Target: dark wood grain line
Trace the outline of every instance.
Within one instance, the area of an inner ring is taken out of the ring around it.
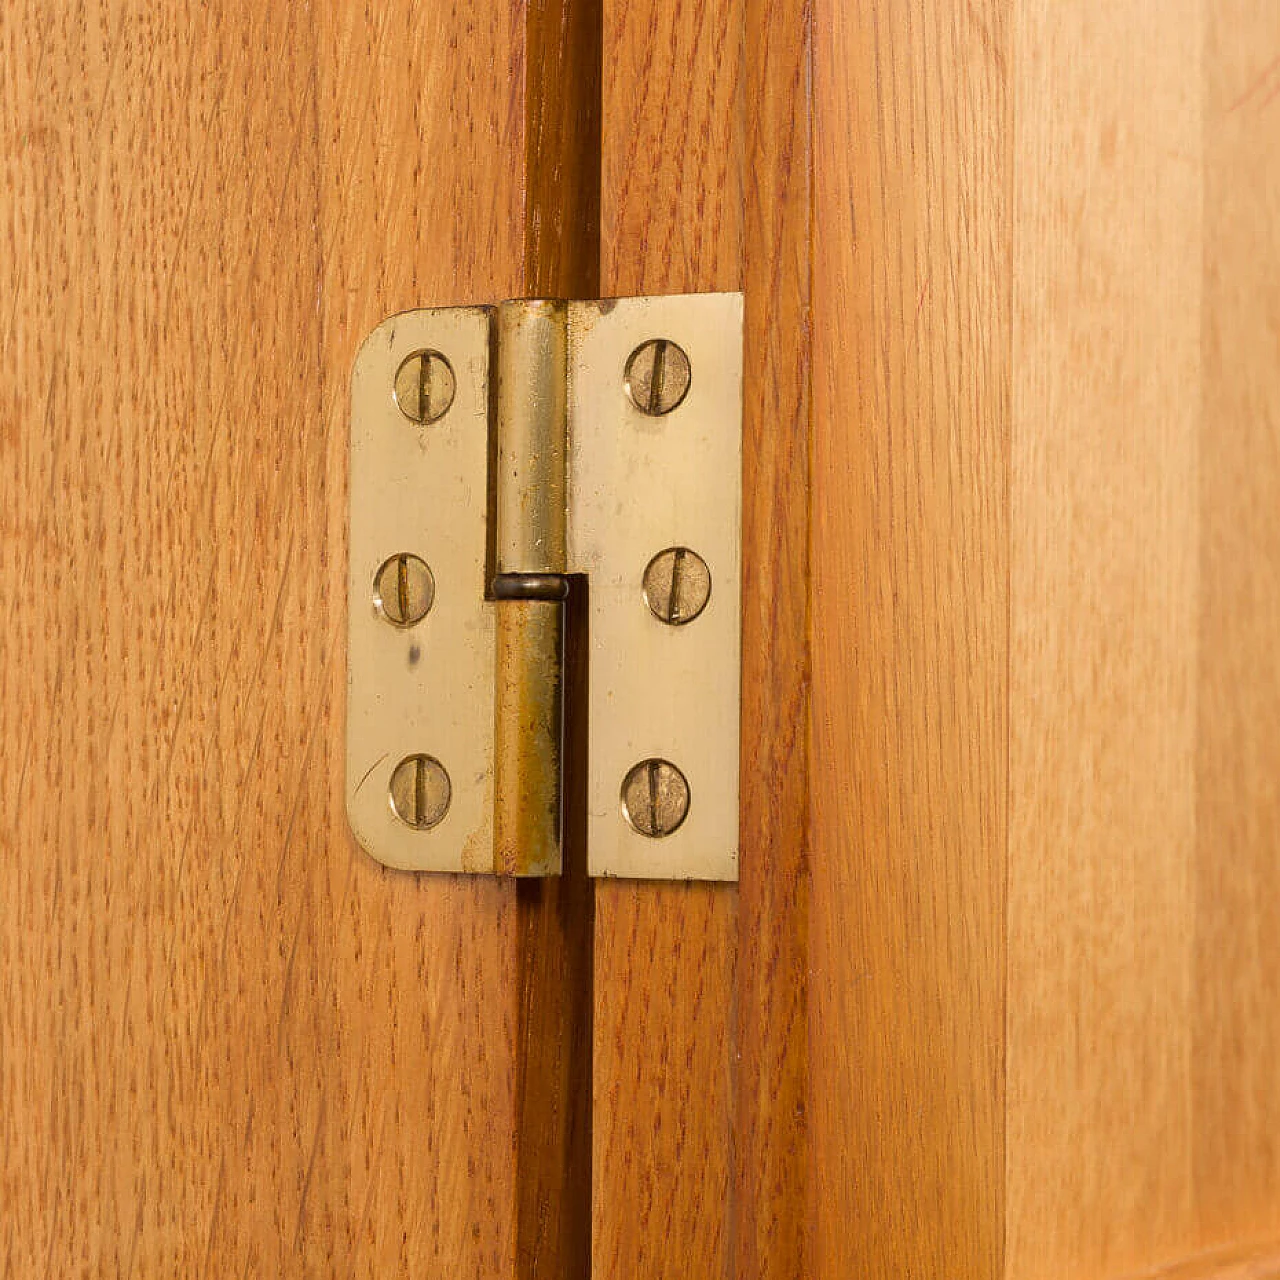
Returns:
[[[811,123],[808,83],[811,16],[807,0],[746,0],[744,70],[743,281],[745,307],[743,691],[742,758],[742,848],[738,922],[738,1057],[733,1214],[734,1280],[793,1280],[809,1275],[811,1214],[808,1085],[808,985],[810,737],[809,467],[812,358],[810,337]]]

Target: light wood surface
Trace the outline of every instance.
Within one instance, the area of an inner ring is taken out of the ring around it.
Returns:
[[[813,210],[810,167],[812,141],[808,81],[810,48],[804,5],[793,0],[746,0],[743,51],[743,283],[745,304],[743,686],[741,861],[738,912],[736,1089],[730,1274],[740,1280],[788,1280],[812,1274],[808,992],[810,715],[809,610],[809,458],[812,408],[809,245]]]
[[[813,470],[813,801],[811,1015],[815,1274],[824,1277],[997,1276],[1002,1255],[1004,947],[1009,379],[1009,204],[1006,5],[996,2],[959,6],[817,0],[814,13]]]
[[[1273,1243],[1267,1246],[1215,1251],[1129,1276],[1126,1280],[1276,1280],[1280,1275],[1280,1247]]]
[[[1280,851],[1276,775],[1280,762],[1280,686],[1268,654],[1280,632],[1280,160],[1275,144],[1280,14],[1268,3],[1216,6],[1181,0],[1159,10],[1135,0],[1107,7],[1022,4],[1014,44],[1015,173],[1010,722],[1007,1227],[1009,1276],[1115,1274],[1280,1228],[1280,919],[1273,892]]]
[[[1280,954],[1275,944],[1280,697],[1269,652],[1280,629],[1280,232],[1278,17],[1269,4],[1120,4],[853,5],[818,2],[814,10],[813,880],[810,998],[815,1275],[1115,1276],[1277,1230]]]
[[[1194,903],[1192,1086],[1196,1119],[1192,1157],[1201,1230],[1214,1242],[1280,1234],[1280,802],[1280,668],[1274,658],[1280,630],[1280,145],[1280,8],[1263,0],[1230,0],[1205,6],[1204,207],[1199,504],[1200,520],[1197,686],[1198,714]]]
[[[1139,0],[1111,5],[1106,14],[1046,2],[1022,6],[1016,27],[1013,414],[1011,469],[1011,584],[1007,1228],[1009,1275],[1116,1273],[1195,1246],[1193,1066],[1197,695],[1196,678],[1200,467],[1203,192],[1201,4],[1187,0],[1164,6],[1160,40],[1151,39],[1152,12]]]

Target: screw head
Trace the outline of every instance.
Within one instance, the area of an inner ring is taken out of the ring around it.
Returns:
[[[698,554],[681,546],[666,549],[655,555],[646,568],[643,577],[643,594],[650,611],[664,623],[675,626],[687,624],[697,618],[706,607],[711,593],[711,577],[707,564]]]
[[[625,391],[635,407],[647,416],[660,416],[671,412],[686,398],[691,382],[691,370],[687,355],[676,343],[664,338],[648,340],[633,351],[625,365]]]
[[[674,764],[660,758],[651,758],[638,763],[627,774],[622,787],[622,811],[629,823],[639,834],[653,838],[668,836],[677,830],[686,818],[690,802],[690,791],[686,778]]]
[[[415,423],[430,424],[442,418],[450,408],[456,394],[456,379],[448,361],[439,351],[423,350],[409,355],[400,365],[395,376],[394,395],[397,405],[405,416]]]
[[[427,830],[437,825],[446,815],[451,799],[451,784],[447,773],[438,760],[426,754],[417,754],[406,757],[398,764],[392,774],[390,785],[390,802],[395,815],[407,825],[418,830]]]
[[[410,553],[401,552],[384,562],[375,575],[374,592],[375,605],[388,621],[399,627],[411,627],[423,619],[432,607],[435,591],[434,577],[428,565],[420,558]]]

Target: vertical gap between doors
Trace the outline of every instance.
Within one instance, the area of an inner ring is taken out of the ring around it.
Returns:
[[[588,602],[586,578],[575,578],[566,607],[563,856],[562,876],[518,883],[519,1057],[517,1068],[517,1205],[516,1280],[590,1280],[591,1263],[592,1183],[592,1095],[594,891],[586,869]],[[601,92],[603,0],[531,0],[526,10],[525,117],[526,121],[525,288],[530,297],[596,298],[600,288]]]

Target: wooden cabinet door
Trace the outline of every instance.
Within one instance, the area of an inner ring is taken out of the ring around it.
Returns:
[[[0,1274],[7,1276],[441,1276],[495,1280],[987,1278],[1280,1275],[1280,676],[1280,14],[1270,0],[965,0],[621,0],[46,4],[16,2],[0,23],[0,615]],[[540,883],[389,872],[355,847],[342,806],[348,374],[360,339],[392,311],[494,299],[742,289],[745,304],[741,883],[733,887],[588,880],[583,874],[581,652],[570,652],[565,877]]]
[[[140,3],[10,5],[0,24],[0,127],[3,131],[3,376],[0,380],[0,607],[4,620],[0,953],[0,1272],[6,1276],[517,1276],[530,1210],[519,1198],[521,974],[531,911],[511,881],[392,874],[361,853],[349,834],[342,805],[348,377],[359,340],[385,315],[422,304],[581,290],[573,253],[547,250],[539,147],[554,147],[557,77],[536,75],[558,53],[559,14],[505,3]]]
[[[1274,883],[1280,864],[1280,686],[1272,656],[1280,614],[1280,10],[1256,0],[1220,5],[985,0],[981,4],[605,0],[602,243],[605,290],[744,287],[747,300],[742,884],[729,892],[607,884],[596,888],[596,1263],[605,1276],[698,1275],[850,1277],[1280,1275],[1280,940]]]

